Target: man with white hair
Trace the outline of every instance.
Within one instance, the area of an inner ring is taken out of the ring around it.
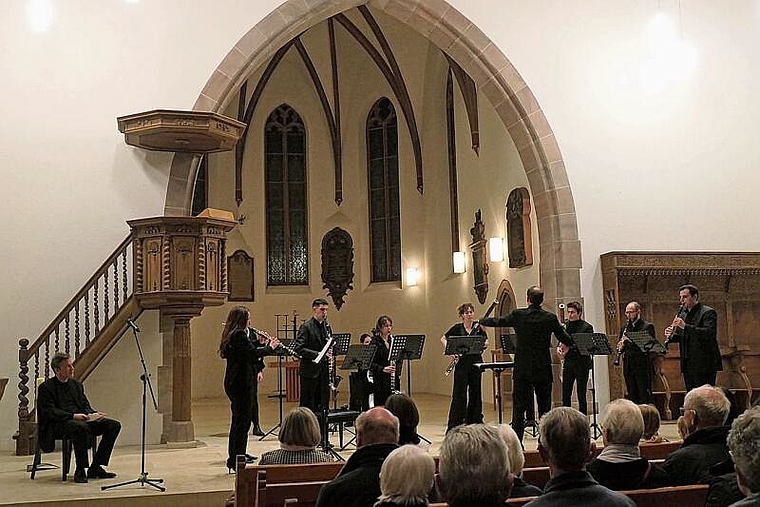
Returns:
[[[532,507],[558,507],[573,506],[596,507],[634,507],[636,504],[626,496],[600,485],[585,469],[585,465],[595,451],[595,445],[591,440],[587,417],[575,409],[568,407],[556,407],[541,418],[539,425],[539,454],[549,465],[551,477],[544,488],[544,494],[525,505]]]
[[[726,440],[730,428],[724,425],[730,409],[730,402],[720,390],[708,385],[703,385],[688,392],[684,401],[683,414],[678,420],[685,430],[684,441],[680,448],[670,454],[662,466],[670,476],[674,485],[696,484],[708,474],[710,467],[728,459],[729,451]]]
[[[754,407],[746,411],[734,421],[728,436],[728,445],[735,464],[739,489],[748,497],[735,503],[730,507],[739,507],[760,506],[760,407]]]

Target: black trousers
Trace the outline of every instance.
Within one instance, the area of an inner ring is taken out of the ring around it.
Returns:
[[[473,355],[474,359],[462,357],[457,364],[454,371],[454,379],[451,402],[448,419],[447,430],[462,424],[478,424],[483,422],[482,403],[482,373],[472,365],[482,359]]]
[[[259,415],[258,392],[258,381],[256,376],[254,380],[252,392],[251,415],[251,422],[254,427],[260,427]]]
[[[329,376],[328,371],[326,368],[315,378],[300,376],[300,397],[299,406],[309,408],[315,415],[319,416],[323,409],[329,409]]]
[[[72,420],[65,421],[53,430],[57,436],[65,435],[72,440],[77,468],[90,468],[88,452],[93,436],[102,436],[94,454],[92,466],[100,465],[107,466],[116,440],[121,428],[121,422],[111,419],[105,418],[99,421],[92,422]]]
[[[624,377],[628,395],[628,399],[637,404],[647,404],[652,402],[651,385],[652,387],[652,366],[647,354],[639,352],[631,352],[627,351],[624,356]]]
[[[717,373],[713,371],[692,371],[688,368],[686,368],[683,373],[686,390],[687,392],[697,387],[707,384],[714,386],[716,381]]]
[[[535,391],[536,400],[538,407],[538,418],[551,409],[551,391],[552,385],[551,381],[545,383],[519,379],[513,379],[513,403],[512,426],[520,441],[522,441],[525,427],[525,415],[527,410],[532,407],[533,403],[532,399]]]
[[[573,385],[577,383],[577,394],[579,411],[586,415],[588,414],[586,394],[590,368],[588,361],[581,356],[576,357],[566,358],[563,364],[562,395],[562,400],[563,406],[570,407],[573,389]]]
[[[251,412],[253,404],[252,399],[252,390],[244,390],[239,392],[227,393],[231,403],[231,411],[232,415],[228,443],[228,456],[227,465],[234,467],[235,459],[237,455],[242,455],[246,453],[247,447],[248,432],[250,428],[252,416]]]

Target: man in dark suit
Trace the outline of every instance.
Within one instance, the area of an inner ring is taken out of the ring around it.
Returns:
[[[685,315],[681,312],[665,330],[666,343],[680,343],[681,367],[687,392],[704,384],[715,385],[717,372],[722,370],[722,361],[717,339],[717,312],[712,308],[699,302],[699,290],[693,285],[682,285],[679,292],[679,299]]]
[[[532,286],[527,291],[528,308],[516,309],[504,317],[484,319],[479,325],[487,327],[514,327],[517,337],[513,377],[513,413],[512,426],[521,441],[524,431],[526,409],[531,406],[534,391],[537,399],[539,417],[551,409],[551,397],[552,377],[550,349],[552,332],[564,345],[571,346],[575,344],[560,324],[556,315],[541,308],[544,298],[543,290],[537,286]]]
[[[293,344],[295,350],[301,358],[299,367],[300,381],[300,406],[309,408],[319,417],[329,406],[329,361],[332,356],[330,350],[318,364],[314,361],[326,344],[330,333],[327,319],[328,301],[318,298],[312,302],[312,317],[300,327]]]
[[[589,372],[591,368],[591,357],[587,355],[581,355],[577,346],[569,347],[561,342],[558,348],[564,358],[562,370],[563,375],[562,382],[562,394],[563,406],[571,406],[571,400],[574,382],[577,385],[578,410],[584,414],[588,414],[586,395]],[[568,321],[565,327],[566,332],[570,335],[581,333],[594,333],[593,326],[581,318],[583,309],[579,301],[574,301],[567,304]]]
[[[632,301],[626,307],[625,313],[627,318],[627,323],[621,328],[617,345],[618,352],[624,356],[624,366],[623,371],[629,400],[637,404],[645,404],[652,403],[652,385],[653,367],[649,356],[649,352],[640,348],[629,339],[625,333],[646,331],[655,341],[656,337],[654,325],[641,318],[641,307],[638,302]]]
[[[78,483],[87,483],[89,478],[114,478],[116,474],[105,470],[103,466],[108,465],[113,448],[121,427],[119,421],[107,418],[104,414],[93,409],[84,393],[83,385],[73,377],[75,371],[69,354],[57,352],[51,360],[51,367],[56,374],[38,386],[37,405],[39,417],[39,441],[41,450],[48,453],[55,449],[55,438],[69,437],[73,443],[76,465],[74,480]],[[88,450],[93,436],[103,435],[95,452],[92,464],[89,463]]]

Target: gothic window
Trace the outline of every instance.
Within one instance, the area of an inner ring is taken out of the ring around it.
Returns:
[[[268,118],[265,127],[265,176],[266,210],[267,264],[267,285],[308,285],[308,221],[306,181],[306,135],[304,123],[296,111],[287,104],[282,104],[273,111]]]
[[[397,118],[392,103],[385,97],[378,100],[373,106],[368,116],[366,128],[368,163],[370,238],[370,253],[372,272],[371,282],[401,281],[400,216]]]

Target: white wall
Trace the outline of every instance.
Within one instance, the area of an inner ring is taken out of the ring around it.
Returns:
[[[694,47],[696,64],[691,72],[670,82],[661,91],[647,92],[639,86],[639,71],[647,60],[646,29],[659,4],[677,22],[679,5],[675,0],[647,1],[452,0],[451,4],[478,25],[514,64],[535,94],[559,141],[574,193],[583,250],[582,286],[589,320],[600,326],[603,318],[598,255],[611,249],[760,250],[753,210],[760,145],[755,141],[760,101],[754,89],[760,77],[758,2],[749,0],[680,2],[683,39]],[[158,107],[190,108],[217,64],[243,33],[279,4],[279,0],[196,0],[126,3],[118,0],[53,2],[56,10],[48,33],[32,33],[25,18],[26,1],[12,0],[0,3],[0,76],[0,96],[3,102],[0,132],[3,227],[0,260],[5,268],[0,304],[4,333],[0,374],[12,379],[0,406],[0,448],[11,449],[16,417],[17,338],[35,337],[126,234],[126,219],[162,214],[169,158],[126,147],[116,128],[116,116]]]

